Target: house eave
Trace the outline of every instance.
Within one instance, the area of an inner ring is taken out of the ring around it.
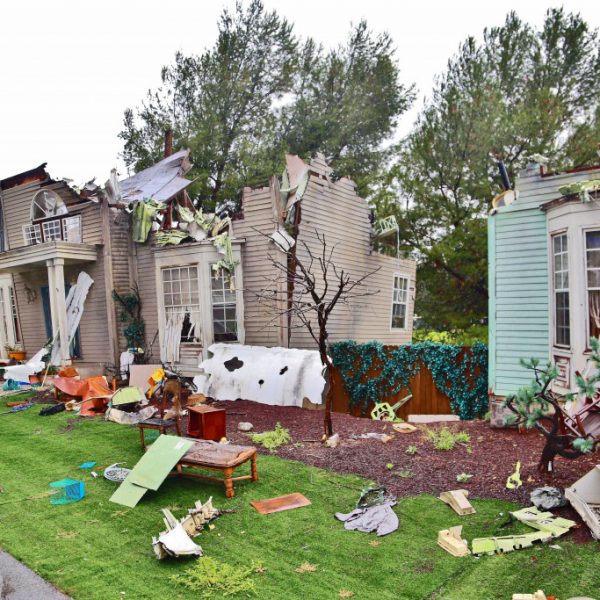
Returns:
[[[46,267],[46,261],[54,259],[63,259],[65,265],[92,262],[96,261],[98,256],[98,250],[96,246],[87,244],[58,241],[53,241],[12,249],[0,254],[0,272],[10,273],[15,272],[21,272],[27,268],[34,269]]]

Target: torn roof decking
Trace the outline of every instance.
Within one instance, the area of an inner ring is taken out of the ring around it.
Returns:
[[[150,198],[160,202],[165,202],[189,186],[192,181],[182,177],[192,168],[189,159],[189,150],[185,149],[171,155],[152,166],[137,173],[119,182],[120,193],[122,201],[128,204]]]

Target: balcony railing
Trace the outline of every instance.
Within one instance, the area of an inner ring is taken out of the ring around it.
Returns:
[[[25,245],[33,245],[51,241],[63,241],[77,243],[81,243],[82,239],[81,228],[81,215],[65,215],[67,216],[55,217],[42,220],[29,224],[23,225],[23,233]]]

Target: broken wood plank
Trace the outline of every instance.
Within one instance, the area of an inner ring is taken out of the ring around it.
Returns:
[[[439,531],[437,542],[444,550],[457,557],[466,556],[470,554],[466,541],[462,539],[461,535],[462,531],[462,526],[455,526],[448,529]]]
[[[467,498],[469,491],[462,489],[458,489],[456,490],[447,491],[440,494],[439,499],[447,504],[458,514],[462,516],[475,513],[475,508],[470,503]]]
[[[311,505],[310,501],[300,493],[294,493],[260,501],[249,502],[260,514],[268,514],[302,507]]]

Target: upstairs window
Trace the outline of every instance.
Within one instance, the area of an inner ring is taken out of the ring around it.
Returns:
[[[588,337],[600,337],[600,231],[589,231],[585,233],[586,265],[586,280],[588,307]]]
[[[567,234],[560,234],[552,237],[553,249],[553,276],[554,298],[554,332],[555,345],[569,347],[570,345],[570,316],[569,293],[568,250]]]
[[[225,269],[221,269],[215,270],[211,264],[211,293],[213,317],[214,342],[229,342],[238,340],[236,294],[234,276]]]
[[[55,191],[43,189],[36,192],[32,200],[31,213],[31,220],[34,221],[67,214],[68,211],[61,197]]]
[[[407,324],[408,306],[408,288],[409,280],[407,276],[395,274],[394,277],[394,282],[392,304],[391,329],[406,329]]]

